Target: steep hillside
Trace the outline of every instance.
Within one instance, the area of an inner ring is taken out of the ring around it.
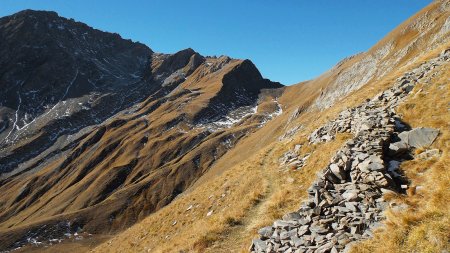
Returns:
[[[171,55],[155,53],[142,45],[123,40],[118,36],[98,31],[76,22],[58,17],[55,13],[26,11],[2,19],[2,31],[8,38],[4,43],[3,53],[8,57],[2,68],[4,79],[0,84],[17,97],[5,96],[2,101],[4,122],[1,157],[2,170],[0,188],[4,193],[0,198],[0,217],[1,249],[17,248],[26,245],[50,245],[65,239],[96,236],[118,232],[165,206],[188,188],[222,156],[248,134],[261,127],[281,110],[275,99],[282,85],[265,80],[250,60],[238,60],[227,57],[203,57],[190,48]],[[24,47],[34,41],[38,41],[32,49],[9,55],[17,47]],[[13,67],[22,62],[31,66],[19,70]],[[72,80],[63,79],[73,72]],[[25,45],[16,45],[11,41],[19,41]],[[52,76],[55,80],[46,79],[42,76]],[[36,23],[31,27],[27,22]]]
[[[376,230],[372,226],[368,231],[363,225],[342,227],[344,236],[337,235],[344,245],[362,238],[374,237],[353,250],[375,252],[409,252],[414,249],[425,252],[438,252],[448,249],[448,204],[440,199],[446,199],[448,182],[447,147],[449,88],[448,75],[448,55],[450,31],[450,4],[446,1],[435,1],[389,34],[368,51],[346,59],[316,79],[287,87],[277,101],[283,109],[282,114],[240,142],[220,159],[199,179],[195,185],[167,206],[107,242],[96,247],[95,252],[244,252],[251,246],[256,251],[277,247],[280,252],[287,250],[316,250],[332,240],[339,228],[330,226],[325,228],[317,226],[310,231],[310,221],[306,222],[307,227],[302,235],[294,230],[306,245],[292,243],[293,234],[283,233],[283,238],[273,239],[289,229],[276,228],[275,219],[300,220],[295,214],[283,215],[294,212],[304,215],[299,208],[303,201],[308,199],[308,188],[318,179],[316,173],[325,172],[330,165],[330,161],[349,140],[355,138],[353,130],[343,131],[330,127],[322,128],[331,131],[327,137],[327,131],[314,132],[322,126],[332,126],[340,113],[349,109],[362,112],[357,118],[370,116],[367,101],[374,101],[382,94],[390,98],[383,103],[395,100],[397,105],[391,108],[399,117],[389,113],[388,120],[401,119],[406,129],[398,130],[396,124],[372,152],[380,152],[383,161],[379,167],[382,173],[378,179],[391,176],[392,172],[384,171],[389,163],[389,143],[396,142],[401,130],[405,132],[415,127],[430,127],[440,131],[432,145],[406,151],[405,157],[395,157],[396,161],[402,161],[396,174],[404,175],[393,184],[388,183],[380,188],[370,185],[373,196],[383,208],[375,209],[367,216],[368,222],[380,226],[381,230]],[[356,188],[359,192],[344,195],[350,199],[339,203],[345,209],[347,202],[362,201],[366,193],[362,188]],[[333,250],[340,251],[346,248],[327,245],[320,249],[326,252]],[[326,142],[310,143],[310,136],[314,133]],[[315,217],[310,220],[333,223],[331,217]],[[403,80],[409,80],[404,92],[396,93]],[[439,154],[430,160],[416,154],[423,153]],[[325,205],[326,200],[321,189],[316,198]],[[355,218],[361,218],[359,203],[355,203]],[[258,231],[264,227],[273,225],[275,229]],[[382,116],[380,112],[374,111],[373,116]],[[258,236],[265,242],[253,241]],[[276,241],[269,246],[267,239]],[[318,215],[331,215],[322,213],[321,209]],[[438,101],[434,108],[433,99]],[[373,138],[368,134],[362,137]],[[386,216],[390,211],[395,214]],[[425,173],[423,167],[429,167]],[[325,234],[320,229],[327,229]]]
[[[105,33],[91,28],[86,25],[60,17],[55,12],[43,12],[26,10],[0,19],[0,86],[2,90],[0,97],[0,175],[10,172],[23,162],[28,160],[48,148],[62,136],[78,132],[81,128],[101,122],[116,113],[143,99],[157,90],[160,85],[147,77],[152,51],[144,45],[121,39],[120,35]]]

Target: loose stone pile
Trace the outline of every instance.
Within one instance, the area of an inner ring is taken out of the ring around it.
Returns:
[[[321,127],[312,133],[309,139],[311,143],[315,143],[332,140],[336,133],[348,132],[353,134],[354,138],[348,141],[344,145],[334,156],[325,170],[321,172],[318,178],[308,190],[309,198],[303,203],[298,211],[284,215],[282,219],[274,222],[272,226],[265,227],[259,230],[260,239],[254,239],[250,248],[251,252],[342,252],[349,248],[352,242],[368,238],[372,235],[372,231],[379,223],[384,218],[382,214],[388,203],[383,199],[383,193],[394,191],[399,191],[407,186],[398,187],[400,174],[396,170],[401,161],[392,160],[396,155],[401,154],[401,148],[409,149],[418,145],[430,145],[438,134],[438,130],[422,128],[412,130],[407,132],[405,127],[394,112],[394,108],[407,96],[419,79],[423,78],[430,70],[446,61],[450,60],[450,50],[446,50],[439,57],[429,61],[398,79],[393,87],[379,94],[372,99],[355,108],[345,110],[334,120]],[[287,155],[283,162],[287,162],[292,158]]]
[[[305,155],[300,155],[299,150],[300,152],[301,145],[295,145],[294,150],[290,150],[283,154],[283,156],[279,158],[280,165],[281,167],[288,168],[293,168],[297,170],[298,170],[305,166],[307,161],[311,154],[309,153],[303,154]]]

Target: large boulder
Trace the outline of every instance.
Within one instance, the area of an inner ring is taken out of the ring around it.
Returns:
[[[421,127],[419,128],[415,128],[409,131],[403,132],[399,134],[399,139],[406,144],[411,147],[417,148],[422,147],[426,147],[431,145],[437,137],[439,133],[439,129],[429,128],[425,128]]]

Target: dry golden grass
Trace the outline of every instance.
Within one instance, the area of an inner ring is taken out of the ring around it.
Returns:
[[[427,83],[421,83],[416,86],[406,103],[399,107],[398,112],[403,115],[403,120],[413,127],[432,127],[441,129],[440,135],[431,148],[438,148],[442,153],[441,157],[428,160],[416,159],[403,163],[401,167],[411,182],[411,187],[408,191],[408,196],[391,196],[391,201],[408,204],[409,208],[403,211],[388,210],[386,227],[377,233],[374,238],[355,247],[352,252],[448,252],[450,248],[450,190],[450,153],[450,77],[449,64],[447,64]],[[419,154],[426,150],[419,149],[414,153]]]
[[[248,164],[259,160],[263,157],[255,157],[247,162],[237,166],[232,170],[224,174],[215,181],[196,188],[196,190],[187,195],[182,195],[165,208],[152,215],[139,224],[124,232],[120,239],[115,239],[101,247],[97,248],[97,251],[108,252],[140,252],[149,250],[149,252],[175,252],[180,250],[195,251],[202,251],[213,244],[227,228],[239,225],[240,220],[246,210],[257,204],[259,199],[263,198],[268,186],[262,175],[262,171]],[[211,216],[206,215],[212,210]]]
[[[215,252],[238,252],[242,249],[246,248],[259,227],[270,224],[275,218],[279,218],[288,210],[292,211],[299,207],[301,197],[305,197],[307,188],[315,178],[315,173],[326,165],[334,152],[345,140],[348,136],[342,135],[332,142],[320,146],[320,151],[313,151],[307,165],[301,171],[293,171],[281,172],[278,167],[278,158],[283,152],[283,145],[274,150],[270,147],[246,161],[232,168],[210,183],[206,183],[198,187],[193,191],[178,198],[167,207],[157,212],[112,240],[95,249],[95,252],[138,252],[142,251],[159,252],[172,252],[185,251],[202,252],[206,251]],[[210,210],[214,210],[211,216],[206,216]],[[190,205],[194,205],[191,209],[187,210]]]
[[[152,252],[177,252],[181,250],[197,252],[209,251],[214,252],[237,252],[248,247],[258,228],[272,223],[274,219],[280,218],[284,213],[296,210],[306,195],[306,190],[316,178],[316,173],[325,167],[333,154],[349,136],[345,135],[338,135],[335,141],[315,146],[309,145],[303,145],[300,154],[312,153],[305,167],[298,171],[279,171],[278,158],[296,144],[307,144],[307,136],[316,128],[324,123],[345,108],[355,106],[389,86],[395,76],[385,82],[381,82],[367,90],[356,92],[350,95],[347,103],[342,103],[319,114],[312,112],[305,113],[297,120],[291,123],[304,125],[304,130],[290,142],[273,142],[266,148],[246,159],[241,158],[241,162],[215,176],[213,180],[205,181],[161,210],[157,212],[113,239],[110,243],[105,243],[96,248],[94,252],[136,252],[148,250]],[[293,109],[289,109],[278,119],[262,129],[249,139],[261,140],[267,133],[268,129],[278,128],[272,124],[284,125]],[[222,201],[218,200],[213,204],[208,196],[221,196],[227,187],[230,191]],[[248,149],[249,145],[248,140],[244,140],[233,150]],[[191,213],[185,211],[191,204],[196,206]],[[214,208],[213,216],[205,217],[210,208]],[[239,225],[230,224],[230,220],[238,221]],[[176,219],[177,225],[171,225]]]

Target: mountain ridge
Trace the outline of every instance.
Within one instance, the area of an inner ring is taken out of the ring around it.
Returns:
[[[224,56],[218,58],[202,56],[190,48],[171,54],[157,54],[144,45],[121,39],[119,35],[101,32],[83,24],[59,17],[54,13],[27,11],[0,20],[0,33],[10,36],[8,40],[0,42],[3,46],[1,68],[6,71],[0,76],[0,84],[7,87],[17,98],[9,102],[2,97],[0,113],[5,126],[0,134],[4,139],[0,153],[1,175],[0,188],[8,192],[1,198],[0,219],[2,233],[8,240],[2,241],[2,248],[27,244],[27,234],[40,234],[44,236],[61,236],[65,233],[73,233],[82,229],[95,233],[109,233],[119,231],[166,205],[187,188],[233,145],[273,117],[262,111],[254,110],[261,101],[272,96],[269,91],[283,88],[281,84],[264,79],[251,61],[234,59]],[[31,49],[19,52],[17,48],[26,47],[33,35],[39,38]],[[17,72],[14,66],[24,61],[29,67]],[[41,76],[53,76],[54,80],[42,79],[35,69],[41,69]],[[15,80],[27,80],[17,87]],[[41,107],[26,103],[41,102]],[[36,27],[24,23],[35,21]],[[28,60],[33,58],[40,59],[38,63]],[[33,92],[28,91],[32,83]]]

